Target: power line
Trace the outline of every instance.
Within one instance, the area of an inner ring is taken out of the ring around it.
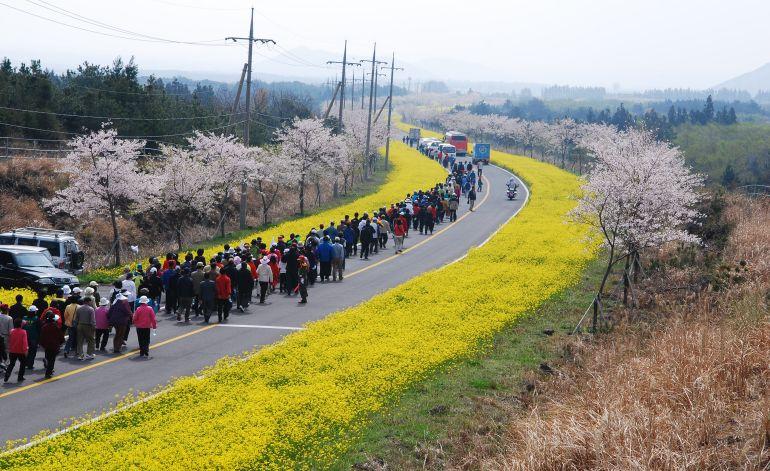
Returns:
[[[192,5],[187,5],[169,1],[163,0],[154,0],[154,1],[172,6],[185,8],[205,10],[214,11],[244,11],[248,9],[244,7],[242,8],[225,8],[207,7]]]
[[[91,115],[81,115],[69,113],[60,113],[48,111],[22,109],[3,106],[0,106],[1,110],[38,114],[42,114],[66,117],[72,117],[86,119],[99,119],[110,120],[133,121],[164,121],[187,120],[205,119],[214,118],[220,118],[232,116],[230,114],[206,115],[201,116],[185,117],[150,118],[136,117],[97,116]]]
[[[40,19],[71,28],[100,35],[143,42],[160,43],[168,43],[192,45],[220,47],[228,47],[231,45],[225,44],[209,44],[204,41],[181,41],[165,39],[147,39],[139,37],[128,36],[113,34],[66,23],[50,18],[0,2],[1,5],[11,9]],[[140,33],[136,33],[130,32],[130,34],[141,35]],[[39,5],[37,5],[50,10],[52,9]],[[105,26],[101,26],[102,28],[109,29]]]
[[[120,138],[145,139],[151,139],[159,137],[174,137],[187,135],[195,133],[196,131],[201,132],[209,132],[243,124],[247,121],[243,120],[234,123],[216,127],[203,129],[196,129],[182,133],[158,135],[141,135],[131,136],[119,135]],[[75,136],[82,136],[87,134],[73,132],[53,130],[13,124],[0,122],[0,126],[5,126],[29,130],[59,134],[63,134]],[[266,124],[258,123],[267,126]]]

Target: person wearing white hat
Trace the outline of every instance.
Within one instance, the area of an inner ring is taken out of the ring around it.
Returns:
[[[99,300],[97,309],[95,311],[96,332],[95,341],[95,348],[98,348],[100,352],[106,352],[106,347],[111,329],[107,315],[109,308],[109,300],[103,297]]]
[[[62,288],[62,292],[65,297],[68,297],[71,293],[72,290],[71,289],[69,285],[64,285]]]
[[[78,287],[76,287],[72,289],[72,294],[76,295],[80,295],[82,292],[82,290]]]
[[[259,304],[265,304],[265,298],[268,288],[273,281],[273,273],[272,269],[269,264],[269,260],[267,257],[263,257],[260,261],[260,265],[257,269],[257,277],[260,289],[260,299]]]
[[[155,312],[148,304],[150,299],[146,296],[141,296],[138,301],[139,305],[133,315],[133,323],[136,328],[139,345],[139,358],[152,359],[149,355],[150,334],[150,330],[157,328]]]

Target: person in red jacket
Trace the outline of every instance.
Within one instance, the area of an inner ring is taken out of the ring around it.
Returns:
[[[404,237],[406,233],[406,219],[402,216],[398,216],[400,217],[395,218],[393,228],[395,248],[395,253],[401,253],[403,250]]]
[[[10,361],[5,373],[4,382],[8,382],[14,367],[17,361],[19,362],[19,370],[17,378],[18,382],[25,380],[24,375],[26,368],[26,359],[29,348],[28,344],[27,331],[22,328],[22,318],[17,318],[13,320],[13,328],[10,333],[9,338],[9,353]]]
[[[146,295],[139,298],[139,305],[133,315],[133,323],[136,328],[139,345],[139,357],[148,360],[153,358],[149,356],[150,329],[157,329],[155,310],[149,305],[149,299]]]
[[[228,275],[221,271],[215,282],[216,294],[216,299],[218,319],[220,323],[225,319],[226,320],[229,316],[231,304],[230,297],[232,293],[232,288],[231,281]]]
[[[56,358],[64,341],[64,334],[61,328],[61,325],[56,322],[60,320],[56,318],[58,317],[54,312],[55,308],[48,308],[45,312],[45,320],[40,332],[39,345],[43,347],[45,354],[44,364],[45,366],[45,379],[52,378]]]

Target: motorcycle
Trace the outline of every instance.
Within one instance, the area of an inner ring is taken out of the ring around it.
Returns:
[[[516,198],[517,192],[517,186],[512,186],[514,187],[508,187],[507,190],[507,197],[509,200],[513,200]]]

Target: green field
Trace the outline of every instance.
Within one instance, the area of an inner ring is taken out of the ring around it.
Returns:
[[[677,136],[674,143],[684,151],[687,163],[692,166],[694,170],[707,176],[707,183],[711,185],[722,184],[731,188],[749,184],[761,184],[770,185],[770,124],[740,123],[735,125],[727,126],[713,124],[702,126],[684,125],[676,128]],[[734,179],[729,178],[728,165],[733,169]]]

